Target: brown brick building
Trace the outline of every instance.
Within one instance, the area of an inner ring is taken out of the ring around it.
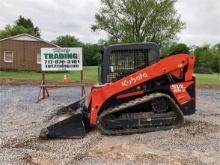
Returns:
[[[57,45],[50,43],[39,38],[37,38],[28,34],[21,34],[19,35],[6,38],[0,40],[0,70],[39,70],[41,69],[40,62],[40,49],[44,47],[58,47]]]

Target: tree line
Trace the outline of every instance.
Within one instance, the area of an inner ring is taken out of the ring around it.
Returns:
[[[161,48],[161,55],[164,56],[180,52],[194,54],[196,57],[196,72],[205,73],[219,72],[220,68],[220,43],[212,46],[211,45],[195,46],[189,46],[184,43],[178,43],[177,34],[187,26],[181,19],[175,8],[176,0],[101,0],[101,6],[99,11],[95,15],[95,21],[91,28],[92,31],[106,31],[109,37],[105,40],[101,40],[94,44],[92,43],[85,43],[76,38],[74,35],[66,35],[57,37],[54,41],[50,41],[62,47],[83,47],[84,65],[98,65],[101,57],[100,50],[103,46],[113,44],[120,43],[143,42],[156,42]],[[0,39],[11,36],[23,33],[27,33],[40,38],[40,31],[39,27],[34,25],[31,19],[20,16],[13,25],[7,25],[4,29],[0,30]]]
[[[161,47],[161,56],[167,56],[173,54],[181,53],[192,54],[196,56],[195,72],[199,73],[209,73],[218,72],[219,74],[220,68],[220,43],[216,44],[213,46],[209,45],[197,46],[188,46],[184,43],[172,43],[168,44],[165,44],[167,45]],[[105,45],[109,45],[108,41],[100,40],[98,43],[94,44],[88,43],[84,43],[75,37],[70,35],[66,35],[64,36],[60,36],[55,40],[51,42],[62,47],[82,47],[83,49],[84,61],[84,65],[87,66],[92,66],[99,65],[101,57],[101,55],[100,51]]]
[[[212,72],[219,73],[220,71],[220,43],[218,43],[212,46],[207,44],[206,45],[198,46],[192,45],[194,46],[187,46],[186,44],[182,43],[172,43],[172,44],[162,47],[161,51],[161,55],[164,56],[166,56],[170,54],[183,53],[192,54],[196,56],[195,71],[195,72],[200,73],[214,73]]]

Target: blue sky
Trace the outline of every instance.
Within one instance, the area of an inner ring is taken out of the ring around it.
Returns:
[[[21,15],[32,19],[34,23],[40,27],[41,31],[42,38],[50,41],[55,39],[58,35],[70,34],[75,36],[81,40],[85,42],[95,42],[102,38],[106,38],[106,34],[103,32],[96,33],[92,32],[90,28],[94,21],[94,15],[98,10],[100,6],[99,0],[43,0],[0,0],[0,30],[7,24],[11,24]],[[178,35],[180,42],[184,42],[189,45],[193,45],[214,44],[220,42],[220,0],[178,0],[175,6],[178,12],[181,16],[182,20],[186,22],[186,29],[181,32]]]

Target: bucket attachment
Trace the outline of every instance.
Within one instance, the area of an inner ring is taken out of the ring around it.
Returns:
[[[41,139],[58,138],[81,138],[85,136],[86,134],[85,123],[84,125],[82,113],[78,113],[80,114],[75,114],[72,116],[55,124],[41,130],[40,137]]]
[[[62,115],[65,114],[65,110],[69,117],[50,126],[41,130],[39,138],[42,139],[59,138],[81,138],[85,136],[86,134],[86,126],[88,122],[86,119],[84,106],[81,101],[79,101],[77,102],[72,104],[61,109],[60,110],[62,111]],[[58,112],[57,116],[59,114]],[[72,111],[71,113],[69,112]]]

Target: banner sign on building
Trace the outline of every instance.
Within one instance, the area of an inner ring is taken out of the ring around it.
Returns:
[[[41,48],[41,67],[42,71],[63,71],[82,70],[83,61],[82,60],[82,48]]]

